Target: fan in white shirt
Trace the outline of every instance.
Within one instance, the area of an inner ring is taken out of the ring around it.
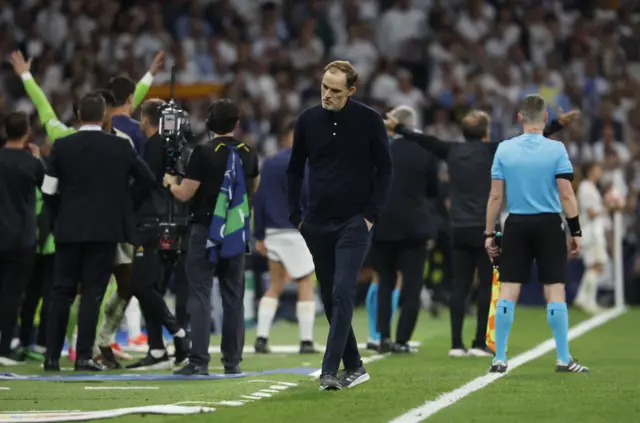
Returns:
[[[597,303],[597,295],[598,283],[605,266],[609,259],[606,247],[606,228],[607,210],[604,205],[602,197],[596,185],[602,175],[602,168],[600,164],[593,162],[585,165],[584,170],[585,179],[581,181],[578,190],[578,198],[580,218],[582,225],[582,238],[583,242],[582,257],[585,266],[585,270],[574,304],[586,312],[593,314],[598,313],[600,309]]]

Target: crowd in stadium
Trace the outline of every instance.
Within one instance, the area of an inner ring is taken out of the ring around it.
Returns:
[[[640,247],[637,200],[640,193],[640,65],[640,22],[634,19],[639,10],[625,9],[622,1],[396,0],[240,0],[164,1],[0,0],[0,55],[5,61],[17,45],[33,63],[31,71],[62,121],[74,124],[74,103],[84,94],[105,85],[112,76],[124,73],[137,80],[143,76],[158,51],[167,51],[164,70],[155,77],[154,84],[167,84],[171,65],[177,65],[177,84],[214,84],[225,87],[220,94],[179,99],[190,112],[191,126],[199,142],[206,138],[205,117],[210,101],[219,96],[234,99],[242,113],[240,138],[257,149],[262,159],[273,155],[278,149],[278,141],[301,110],[319,102],[323,66],[331,60],[349,60],[360,73],[355,97],[383,113],[396,106],[407,105],[419,111],[418,128],[445,141],[463,142],[458,122],[470,109],[482,109],[490,113],[492,137],[496,141],[517,135],[521,128],[515,117],[517,103],[527,94],[540,93],[548,103],[551,120],[566,110],[580,110],[581,118],[553,137],[565,143],[578,176],[581,166],[594,162],[601,163],[600,193],[608,207],[624,212],[625,238],[625,278],[628,282],[628,301],[639,301],[637,286],[640,279]],[[25,95],[19,78],[8,65],[1,72],[0,116],[18,108],[32,113],[35,142],[41,145],[47,143],[32,103]],[[434,206],[441,233],[432,253],[431,267],[440,266],[447,249],[447,166],[442,166],[440,174],[442,193]],[[608,256],[612,258],[611,219],[607,219]],[[611,279],[606,268],[602,287]],[[577,193],[580,179],[574,180]]]

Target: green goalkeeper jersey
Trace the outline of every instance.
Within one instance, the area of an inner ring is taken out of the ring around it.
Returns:
[[[66,125],[58,119],[51,105],[47,99],[45,94],[30,74],[24,74],[22,77],[25,90],[35,106],[40,120],[44,126],[47,135],[51,142],[55,142],[58,139],[76,132],[75,128]],[[39,223],[43,222],[38,229],[38,233],[37,254],[52,254],[56,251],[53,236],[50,232],[42,243],[40,231],[49,230],[46,226],[49,225],[39,218]],[[148,74],[140,80],[136,86],[133,97],[133,110],[141,104],[148,93],[152,82],[152,76]],[[42,217],[43,201],[40,189],[36,189],[36,211],[38,216]],[[131,142],[130,137],[120,131],[116,131],[117,135],[127,139]]]

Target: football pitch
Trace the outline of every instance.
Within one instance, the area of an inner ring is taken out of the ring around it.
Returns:
[[[0,379],[0,422],[43,421],[65,415],[65,420],[83,420],[100,416],[86,412],[103,411],[102,418],[127,412],[129,408],[160,406],[162,412],[191,410],[199,413],[191,415],[144,414],[145,423],[199,422],[390,422],[405,423],[418,421],[492,423],[496,421],[527,423],[563,423],[575,419],[581,422],[625,422],[640,421],[640,337],[637,330],[640,319],[640,309],[632,309],[616,317],[600,319],[601,326],[593,327],[593,320],[575,310],[570,312],[570,324],[577,336],[571,343],[571,354],[592,370],[584,374],[559,374],[554,372],[555,356],[552,343],[540,344],[552,338],[544,308],[527,308],[522,306],[517,308],[509,346],[510,363],[514,368],[502,377],[486,376],[489,358],[447,358],[450,341],[448,314],[435,318],[422,313],[413,340],[420,343],[416,355],[383,355],[361,350],[371,377],[369,382],[341,392],[320,392],[313,375],[320,367],[322,354],[302,355],[285,351],[297,345],[298,333],[297,325],[285,322],[275,323],[269,344],[284,351],[265,355],[246,353],[241,369],[247,374],[241,377],[210,380],[159,380],[158,376],[168,376],[170,372],[139,372],[139,380],[104,380],[104,374],[83,380],[53,381]],[[354,317],[354,325],[359,342],[367,342],[366,314],[360,309]],[[0,372],[11,372],[22,376],[42,373],[37,363],[17,367],[0,368]],[[323,316],[318,316],[315,331],[316,344],[324,344],[328,328]],[[222,373],[219,354],[213,353],[210,367],[211,374]],[[129,414],[109,420],[116,422],[139,422],[142,414]],[[465,326],[465,341],[470,344],[474,328],[473,319],[467,319]],[[253,345],[255,330],[248,330],[246,340],[248,348]],[[71,368],[72,363],[63,358],[61,366]],[[211,346],[219,346],[219,339],[214,336]],[[61,375],[76,376],[75,372],[69,371]]]

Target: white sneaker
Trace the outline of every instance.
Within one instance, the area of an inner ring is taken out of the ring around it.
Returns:
[[[25,364],[24,362],[20,362],[9,358],[0,356],[0,366],[5,366],[9,367],[14,366],[19,366]]]
[[[457,349],[453,349],[449,350],[448,356],[451,357],[457,358],[462,357],[467,357],[470,355],[469,354],[465,349],[459,348],[455,348]]]

